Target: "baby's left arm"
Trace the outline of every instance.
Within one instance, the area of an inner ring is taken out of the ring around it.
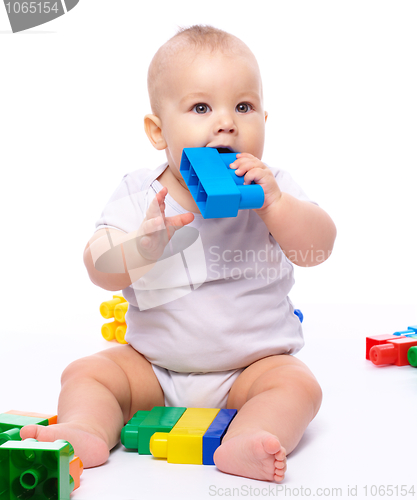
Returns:
[[[281,191],[271,170],[259,159],[248,153],[237,154],[237,160],[229,167],[236,168],[236,175],[244,175],[245,184],[249,184],[253,181],[262,186],[265,196],[264,205],[259,209],[255,209],[289,260],[295,264],[305,267],[319,265],[331,255],[336,234],[336,228],[330,216],[322,209],[313,203],[301,200]]]

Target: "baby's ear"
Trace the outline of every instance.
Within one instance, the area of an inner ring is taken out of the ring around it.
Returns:
[[[163,136],[162,131],[162,124],[160,118],[152,114],[147,114],[144,119],[144,123],[145,131],[150,141],[154,147],[158,150],[163,150],[167,148],[167,144]]]
[[[268,113],[266,110],[265,112],[265,121],[266,123],[268,117]]]

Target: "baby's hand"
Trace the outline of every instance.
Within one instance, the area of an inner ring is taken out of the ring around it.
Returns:
[[[272,171],[260,160],[254,156],[248,153],[239,153],[236,157],[236,161],[231,164],[229,168],[236,169],[235,172],[238,176],[244,175],[244,184],[249,185],[253,181],[263,187],[265,197],[263,206],[259,209],[255,209],[261,216],[262,212],[267,211],[270,206],[281,198],[281,192]]]
[[[190,223],[195,218],[192,213],[181,214],[171,217],[165,217],[165,198],[169,190],[165,187],[158,192],[150,204],[145,217],[140,227],[139,232],[140,236],[137,240],[137,247],[139,252],[145,259],[156,262],[163,252],[167,244],[172,237],[175,231]]]

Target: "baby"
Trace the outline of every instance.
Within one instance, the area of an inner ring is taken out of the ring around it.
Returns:
[[[288,296],[293,283],[293,265],[316,266],[331,254],[336,234],[335,226],[326,212],[310,201],[289,175],[262,162],[267,114],[264,108],[261,77],[255,57],[243,42],[226,32],[207,26],[193,26],[178,33],[158,50],[149,67],[148,83],[152,114],[145,116],[145,131],[153,147],[166,153],[167,162],[155,170],[141,169],[126,176],[108,204],[84,253],[84,261],[92,282],[107,290],[122,290],[128,302],[126,345],[120,345],[72,363],[63,373],[58,409],[58,424],[50,427],[27,426],[20,431],[22,438],[35,438],[42,441],[69,440],[87,468],[105,463],[110,451],[119,441],[122,426],[139,410],[149,410],[155,406],[218,407],[234,408],[238,411],[214,457],[216,466],[223,472],[261,480],[281,482],[286,470],[286,456],[296,447],[309,423],[319,410],[322,396],[320,386],[306,365],[293,356],[303,345],[301,326]],[[253,182],[264,188],[264,205],[258,209],[240,211],[236,218],[203,219],[195,202],[180,173],[182,149],[192,147],[208,147],[239,153],[231,168],[249,184]],[[191,247],[202,252],[187,253]]]

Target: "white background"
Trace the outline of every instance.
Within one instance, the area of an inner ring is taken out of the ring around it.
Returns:
[[[150,111],[146,86],[147,69],[154,52],[181,26],[209,23],[237,35],[252,49],[261,66],[266,108],[269,113],[264,161],[289,171],[307,193],[332,215],[339,232],[331,260],[313,269],[296,269],[296,285],[290,298],[306,313],[306,332],[322,338],[358,341],[358,353],[366,334],[388,333],[417,323],[416,205],[417,133],[417,3],[413,1],[221,1],[199,2],[193,1],[81,0],[78,6],[63,17],[28,31],[12,35],[5,10],[0,4],[0,144],[1,290],[2,318],[0,327],[1,379],[7,382],[0,411],[14,407],[36,411],[53,411],[59,387],[59,371],[71,359],[107,346],[100,338],[98,305],[110,295],[90,283],[82,262],[82,252],[101,210],[124,174],[141,167],[154,168],[165,160],[164,154],[153,149],[143,131],[143,116]],[[335,352],[331,343],[323,358]],[[296,476],[302,481],[304,466]],[[411,416],[401,413],[408,423]],[[318,371],[323,360],[316,360]]]

